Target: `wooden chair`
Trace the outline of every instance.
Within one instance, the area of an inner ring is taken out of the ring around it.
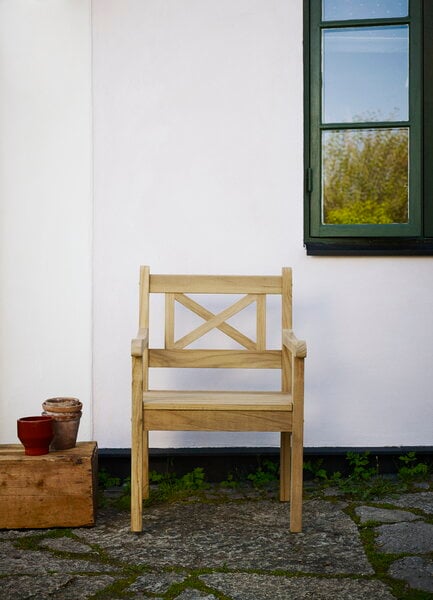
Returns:
[[[142,532],[142,502],[149,494],[148,471],[148,432],[152,430],[177,431],[262,431],[281,432],[280,460],[280,501],[290,501],[290,531],[301,532],[302,525],[303,414],[305,342],[297,339],[292,331],[292,274],[290,268],[282,268],[282,276],[229,276],[151,275],[149,267],[143,266],[140,272],[139,333],[132,343],[132,437],[131,460],[131,529],[135,532]],[[149,371],[151,367],[281,369],[281,389],[275,392],[203,391],[165,391],[149,389]],[[282,349],[266,350],[266,297],[269,293],[281,295],[282,320]],[[165,294],[165,348],[149,348],[149,298],[152,293]],[[242,349],[186,349],[189,345],[216,327],[238,343]],[[180,339],[175,340],[175,303],[179,303],[203,319],[204,323]],[[244,294],[239,300],[216,315],[186,294]],[[257,304],[255,318],[256,340],[254,341],[227,323],[228,319],[253,303]]]

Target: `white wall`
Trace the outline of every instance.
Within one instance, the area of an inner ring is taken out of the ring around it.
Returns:
[[[40,413],[42,400],[59,395],[77,395],[84,403],[84,413],[80,429],[81,439],[91,439],[91,224],[92,220],[91,191],[91,98],[90,5],[88,0],[3,0],[0,4],[0,308],[0,443],[16,443],[16,418]]]
[[[94,45],[95,205],[95,425],[98,438],[104,437],[109,445],[129,445],[129,344],[137,326],[137,280],[139,263],[150,264],[154,272],[279,272],[282,264],[302,255],[302,70],[301,15],[298,5],[278,0],[235,0],[138,1],[98,0],[93,3]],[[152,445],[229,444],[259,444],[259,436],[154,434],[151,441]],[[114,421],[117,428],[107,431]]]
[[[101,448],[130,446],[130,340],[137,328],[138,265],[150,264],[154,272],[279,273],[282,264],[294,267],[295,330],[309,342],[306,367],[306,445],[313,446],[433,445],[433,331],[433,258],[355,258],[307,257],[302,242],[302,0],[98,0],[92,1],[93,75],[94,222],[92,227],[90,99],[90,0],[11,0],[0,3],[0,35],[3,56],[0,74],[1,314],[1,407],[0,442],[15,441],[15,418],[35,411],[46,396],[74,394],[89,405],[80,435],[97,439]],[[274,445],[275,435],[160,434],[152,436],[153,446],[234,445]],[[91,255],[93,259],[93,322],[91,316]],[[90,423],[91,407],[94,414],[94,431]]]
[[[433,444],[432,422],[433,364],[432,258],[307,258],[302,243],[302,2],[281,0],[93,0],[95,157],[95,431],[106,446],[129,446],[129,342],[136,329],[138,264],[150,264],[154,272],[278,273],[282,264],[294,266],[295,302],[295,330],[310,344],[306,370],[306,444],[312,446],[416,445]],[[153,434],[152,445],[262,445],[275,443],[275,436]]]

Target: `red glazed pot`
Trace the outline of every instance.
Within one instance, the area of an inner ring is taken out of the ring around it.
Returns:
[[[33,456],[47,454],[49,451],[49,446],[53,438],[53,418],[50,416],[31,416],[18,419],[17,422],[17,431],[18,437],[24,446],[26,455]]]

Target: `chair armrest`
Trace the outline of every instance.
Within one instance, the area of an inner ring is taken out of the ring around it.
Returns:
[[[140,329],[138,332],[137,337],[132,340],[131,345],[131,356],[138,357],[142,357],[144,350],[148,348],[148,329]]]
[[[300,358],[305,358],[307,354],[307,348],[306,341],[302,340],[298,340],[293,331],[288,329],[284,329],[282,336],[282,342],[285,347],[287,347],[294,356]]]

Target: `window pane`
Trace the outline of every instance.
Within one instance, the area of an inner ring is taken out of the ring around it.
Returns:
[[[407,128],[395,128],[391,129],[379,128],[377,129],[340,130],[324,131],[322,139],[322,222],[326,224],[387,224],[408,222],[408,152],[409,132]]]
[[[323,123],[375,121],[403,121],[408,119],[408,65],[409,35],[408,26],[400,26],[329,29],[322,32],[322,63],[323,87],[322,91]]]
[[[408,0],[323,0],[322,6],[323,14],[323,20],[340,20],[357,19],[388,18],[403,17],[408,15]]]

